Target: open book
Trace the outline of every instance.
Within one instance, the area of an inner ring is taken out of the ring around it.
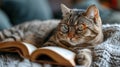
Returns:
[[[22,42],[1,42],[0,45],[0,52],[16,52],[22,57],[27,58],[34,62],[43,63],[55,64],[60,65],[70,66],[74,66],[76,65],[74,60],[75,58],[75,53],[63,48],[53,46],[45,47],[37,48],[31,44],[26,43]]]

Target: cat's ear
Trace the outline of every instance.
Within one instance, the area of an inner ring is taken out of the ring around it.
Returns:
[[[100,17],[99,16],[99,9],[94,5],[92,5],[88,7],[86,11],[86,16],[90,18]]]
[[[61,4],[61,8],[63,16],[64,16],[68,13],[70,13],[70,9],[66,6],[63,4]]]

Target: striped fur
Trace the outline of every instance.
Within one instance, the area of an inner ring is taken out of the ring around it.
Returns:
[[[0,31],[0,40],[1,42],[8,41],[21,41],[33,44],[34,45],[37,47],[41,47],[42,45],[40,44],[43,44],[46,40],[44,39],[46,39],[51,35],[47,35],[50,34],[52,31],[53,30],[55,29],[59,22],[59,20],[48,20],[46,21],[32,21],[28,23],[27,22],[16,26],[12,28],[3,30],[4,31]]]

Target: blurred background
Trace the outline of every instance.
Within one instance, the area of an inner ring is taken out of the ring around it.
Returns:
[[[12,27],[12,26],[23,23],[23,22],[35,20],[40,20],[57,19],[62,19],[62,15],[60,5],[62,3],[66,5],[68,7],[72,9],[72,8],[85,9],[89,6],[93,4],[95,4],[98,8],[100,12],[100,15],[102,19],[103,24],[109,24],[120,23],[120,0],[0,0],[0,30],[1,30]]]

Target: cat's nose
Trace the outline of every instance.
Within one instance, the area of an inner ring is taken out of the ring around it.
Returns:
[[[75,42],[76,41],[75,38],[70,38],[71,43],[72,42]]]
[[[74,33],[73,32],[69,32],[68,35],[68,36],[70,39],[74,37]]]

